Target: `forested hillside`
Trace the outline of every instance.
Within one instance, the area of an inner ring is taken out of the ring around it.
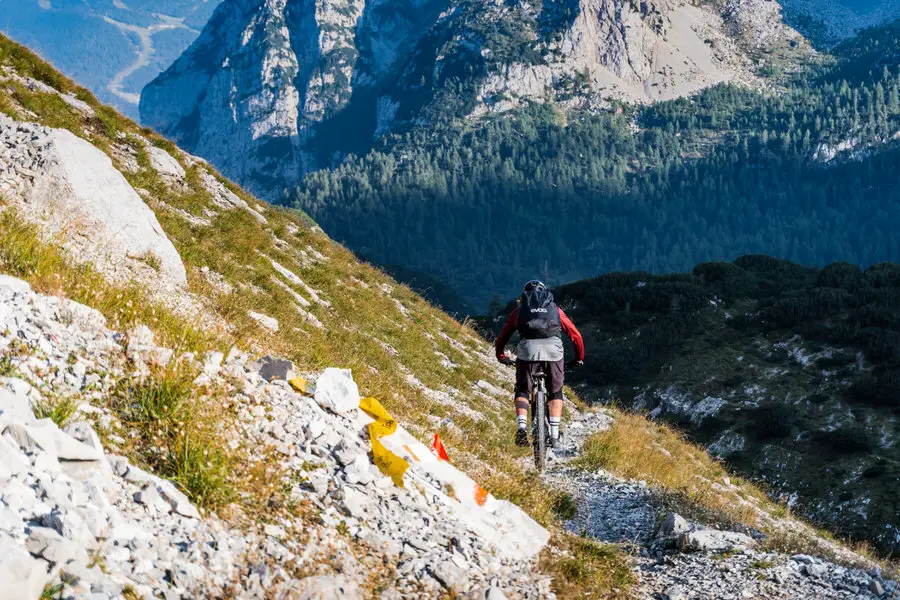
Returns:
[[[582,330],[588,350],[586,366],[573,377],[581,394],[593,400],[616,401],[677,424],[741,472],[763,482],[792,502],[795,511],[854,539],[870,540],[884,552],[897,553],[900,543],[896,517],[900,512],[896,490],[900,467],[900,265],[880,263],[864,271],[846,263],[836,263],[819,270],[759,255],[741,257],[733,263],[702,263],[689,273],[657,276],[639,272],[614,273],[558,288],[557,299]]]
[[[548,105],[534,106],[515,115],[417,130],[384,139],[374,151],[332,170],[315,171],[297,188],[295,204],[319,221],[330,234],[378,263],[397,264],[443,279],[484,308],[495,292],[508,297],[522,281],[540,274],[558,284],[612,270],[679,271],[705,259],[731,259],[745,253],[766,253],[811,265],[843,260],[864,265],[900,257],[900,244],[895,235],[900,216],[896,173],[900,163],[900,62],[896,48],[898,24],[867,31],[836,49],[835,57],[792,79],[779,93],[762,93],[724,84],[689,98],[638,108],[621,104],[606,111],[565,116]]]

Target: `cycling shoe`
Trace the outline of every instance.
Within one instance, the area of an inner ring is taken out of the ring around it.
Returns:
[[[528,436],[526,430],[522,429],[517,429],[515,437],[515,444],[520,447],[525,447],[529,445]]]

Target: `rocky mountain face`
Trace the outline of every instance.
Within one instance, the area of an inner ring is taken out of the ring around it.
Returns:
[[[881,25],[900,18],[900,3],[895,0],[845,0],[837,1],[825,0],[779,0],[784,9],[786,21],[796,28],[811,40],[826,47],[854,35],[860,30]]]
[[[450,2],[443,0],[425,2],[341,1],[316,4],[294,1],[229,0],[219,7],[198,40],[166,71],[144,89],[141,104],[142,121],[199,154],[251,189],[277,201],[310,169],[329,165],[348,152],[365,152],[379,135],[413,124],[426,124],[507,111],[532,102],[554,102],[564,109],[605,105],[612,99],[641,102],[678,97],[721,82],[760,85],[757,73],[772,56],[796,55],[806,42],[781,21],[779,4],[769,0],[731,0],[721,6],[671,0],[636,3],[623,0],[563,0],[512,5],[483,1]]]

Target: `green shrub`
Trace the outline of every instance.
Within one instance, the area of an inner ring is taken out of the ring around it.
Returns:
[[[751,413],[750,427],[754,437],[760,440],[780,439],[788,437],[792,432],[797,416],[795,407],[784,402],[776,402],[764,403]]]
[[[864,426],[857,424],[848,424],[832,431],[820,431],[813,434],[813,439],[828,450],[841,454],[853,454],[873,451],[877,446],[877,442],[874,437]]]
[[[864,283],[863,273],[859,266],[843,262],[831,264],[822,269],[817,278],[816,283],[816,287],[842,288],[849,291],[855,291],[862,287]]]

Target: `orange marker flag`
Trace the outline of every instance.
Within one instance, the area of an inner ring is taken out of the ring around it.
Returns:
[[[438,434],[435,434],[432,446],[432,452],[441,460],[449,462],[449,457],[441,440],[440,439]]]

